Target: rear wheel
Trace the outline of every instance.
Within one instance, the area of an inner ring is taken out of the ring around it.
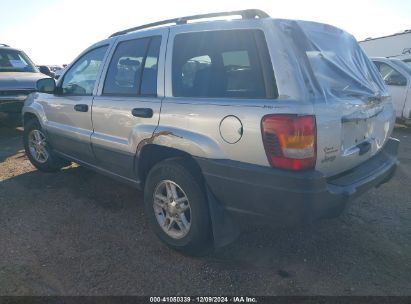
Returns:
[[[56,155],[55,155],[47,141],[46,133],[41,127],[38,121],[34,119],[31,119],[24,124],[23,142],[26,154],[33,165],[38,169],[45,172],[54,172],[60,170],[61,168],[70,164],[69,162],[63,160]]]
[[[146,211],[151,225],[154,231],[159,238],[170,247],[174,249],[190,255],[199,255],[207,253],[212,247],[210,221],[207,201],[199,178],[180,160],[168,160],[160,163],[153,167],[149,173],[146,182],[144,195]]]

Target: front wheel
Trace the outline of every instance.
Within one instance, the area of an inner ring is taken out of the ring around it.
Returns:
[[[41,127],[38,121],[33,119],[26,122],[24,126],[23,141],[26,154],[32,164],[38,169],[45,172],[54,172],[59,170],[63,167],[69,164],[54,154],[52,150],[47,141],[46,133],[44,131]]]
[[[144,198],[147,216],[154,231],[159,238],[170,247],[189,255],[199,255],[207,253],[212,247],[211,228],[207,201],[199,178],[182,161],[174,160],[166,160],[154,166],[148,175],[145,187]]]

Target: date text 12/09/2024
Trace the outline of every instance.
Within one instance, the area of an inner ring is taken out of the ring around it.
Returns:
[[[257,299],[254,297],[235,296],[233,297],[213,297],[209,296],[205,297],[186,297],[182,296],[176,297],[172,297],[166,296],[168,297],[150,297],[150,303],[258,303]]]

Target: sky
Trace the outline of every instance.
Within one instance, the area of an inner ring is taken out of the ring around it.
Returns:
[[[222,11],[227,11],[251,8],[262,9],[274,18],[281,18],[307,20],[326,23],[339,27],[353,34],[359,41],[369,37],[378,37],[403,31],[411,28],[411,0],[310,0],[306,1],[288,0],[208,0],[204,1],[188,0],[152,0],[148,1],[124,0],[99,1],[95,0],[0,0],[0,42],[24,50],[29,57],[38,65],[43,64],[48,65],[70,63],[79,53],[92,44],[106,38],[116,31],[152,22],[189,15]]]

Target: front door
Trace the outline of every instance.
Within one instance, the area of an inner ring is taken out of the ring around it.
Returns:
[[[45,114],[48,119],[47,128],[49,139],[54,149],[75,159],[89,163],[93,163],[94,159],[90,142],[90,138],[93,130],[91,116],[91,110],[93,97],[96,87],[96,83],[108,46],[104,45],[87,52],[78,59],[67,71],[59,82],[56,94],[48,96],[48,100],[44,105]]]
[[[135,180],[136,176],[134,166],[134,161],[140,142],[151,137],[158,124],[163,93],[163,71],[166,39],[168,31],[164,29],[152,31],[150,36],[144,36],[140,33],[119,37],[112,52],[110,63],[106,68],[100,81],[99,92],[93,101],[92,116],[94,131],[91,138],[92,145],[98,166],[120,176]]]

